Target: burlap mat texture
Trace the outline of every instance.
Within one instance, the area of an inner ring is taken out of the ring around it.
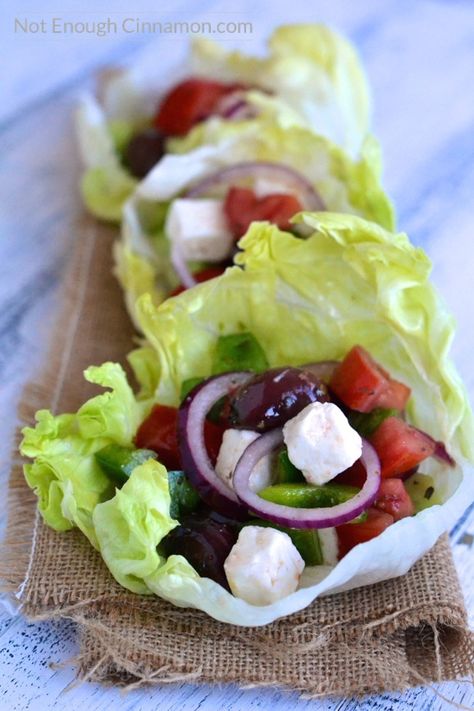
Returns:
[[[16,456],[10,477],[8,530],[0,555],[0,574],[4,589],[15,595],[29,620],[68,617],[77,623],[81,649],[76,661],[78,678],[118,683],[128,687],[184,680],[213,683],[233,682],[241,687],[277,686],[299,691],[309,698],[330,695],[357,696],[467,676],[474,669],[474,642],[467,625],[466,610],[446,536],[404,577],[317,600],[303,611],[262,628],[244,628],[219,623],[199,611],[177,608],[157,598],[130,594],[114,581],[98,554],[77,531],[60,534],[46,527],[36,512],[36,500],[23,479],[21,463]],[[73,411],[96,390],[82,379],[82,371],[89,365],[115,359],[125,364],[125,355],[133,347],[133,333],[118,286],[110,272],[113,232],[88,222],[77,231],[81,238],[65,280],[62,312],[54,328],[48,361],[38,380],[26,387],[19,412],[23,423],[31,423],[36,409],[49,407],[56,413]]]

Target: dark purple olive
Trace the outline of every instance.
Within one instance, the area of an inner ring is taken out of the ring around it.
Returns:
[[[148,173],[161,158],[164,153],[164,136],[154,128],[148,128],[133,136],[127,146],[124,153],[124,163],[131,173],[136,177],[140,178],[145,177]]]
[[[238,537],[239,527],[232,521],[214,512],[206,511],[192,514],[182,517],[180,525],[171,531],[160,543],[160,552],[167,557],[174,554],[183,556],[190,563],[200,576],[210,578],[224,587],[229,589],[223,566],[225,561]]]
[[[311,373],[298,368],[286,367],[268,370],[256,376],[239,388],[232,400],[232,414],[233,426],[264,431],[283,425],[290,419],[294,417],[309,404],[316,401],[325,402],[329,400],[327,387],[322,381]]]

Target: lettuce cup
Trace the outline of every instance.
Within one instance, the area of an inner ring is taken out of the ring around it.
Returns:
[[[115,272],[124,290],[127,306],[135,325],[139,328],[136,304],[139,296],[148,292],[157,306],[165,297],[222,273],[238,250],[237,243],[253,220],[268,220],[282,229],[304,238],[309,229],[300,223],[292,224],[290,219],[301,210],[327,210],[358,215],[389,229],[394,227],[393,208],[381,185],[381,163],[378,143],[372,138],[367,138],[359,158],[354,160],[329,140],[302,127],[282,127],[265,117],[235,124],[210,121],[195,128],[180,144],[178,154],[164,156],[139,185],[124,207],[121,237],[115,248]]]
[[[304,241],[267,223],[254,223],[239,244],[238,266],[155,307],[150,296],[142,296],[136,310],[147,341],[129,357],[141,389],[134,395],[121,368],[111,363],[88,369],[86,378],[110,390],[85,403],[77,413],[57,416],[41,411],[35,428],[25,428],[21,452],[34,461],[25,466],[25,477],[39,497],[39,508],[46,523],[61,532],[77,525],[101,554],[112,574],[122,586],[137,593],[158,595],[176,605],[201,609],[218,620],[244,626],[260,626],[305,607],[318,597],[403,575],[460,516],[473,497],[474,422],[464,388],[448,356],[454,324],[429,280],[430,262],[423,251],[412,246],[404,234],[393,234],[360,218],[331,213],[302,213],[294,220],[312,233]]]
[[[102,220],[120,222],[123,203],[137,184],[166,152],[174,150],[173,143],[186,137],[193,128],[208,120],[239,126],[241,122],[266,113],[278,124],[302,126],[328,138],[356,157],[359,153],[369,128],[369,100],[367,83],[356,52],[349,42],[324,25],[282,25],[270,37],[268,56],[257,58],[224,49],[210,40],[198,39],[192,43],[188,65],[171,72],[160,57],[161,70],[157,71],[156,52],[129,71],[113,71],[103,86],[101,101],[90,94],[83,96],[77,111],[77,130],[80,150],[85,170],[82,180],[83,199],[88,210]],[[170,73],[175,80],[169,84]]]

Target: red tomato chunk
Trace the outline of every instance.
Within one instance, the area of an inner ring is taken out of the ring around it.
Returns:
[[[363,522],[357,524],[349,523],[336,527],[339,545],[339,558],[341,558],[358,544],[366,542],[376,537],[395,521],[393,516],[388,513],[383,512],[373,508],[369,508],[367,512],[367,519]]]
[[[219,101],[227,94],[241,88],[234,84],[228,85],[216,81],[212,81],[195,78],[190,78],[176,85],[163,99],[154,118],[154,126],[165,135],[180,136],[187,134],[194,125],[210,116],[216,108]]]
[[[402,518],[414,515],[414,506],[407,492],[403,483],[400,479],[390,478],[382,481],[378,495],[374,505],[375,508],[390,515],[397,521]]]
[[[162,405],[155,405],[148,416],[140,426],[135,437],[135,443],[138,448],[151,449],[157,453],[159,461],[169,470],[181,470],[181,463],[178,444],[177,425],[178,410],[176,408]],[[205,441],[209,456],[214,465],[216,461],[226,427],[206,420],[204,430]]]
[[[381,472],[382,478],[396,477],[402,475],[409,470],[415,467],[422,461],[434,453],[437,444],[430,437],[396,417],[388,417],[369,438],[379,457],[381,465]]]
[[[301,204],[297,198],[291,194],[276,193],[257,198],[253,190],[249,188],[231,187],[227,194],[224,205],[224,209],[230,228],[236,239],[241,237],[247,230],[252,221],[268,221],[286,231],[291,228],[290,220],[295,214],[303,209]]]
[[[369,412],[378,407],[399,409],[403,410],[410,395],[410,388],[396,380],[392,379],[387,371],[381,367],[362,346],[354,346],[336,369],[330,381],[330,388],[335,394],[347,407],[362,412]]]
[[[135,443],[138,448],[150,449],[154,451],[158,454],[159,461],[169,470],[179,470],[181,466],[178,444],[177,433],[177,408],[161,405],[155,405],[148,416],[140,426],[136,434]]]
[[[409,387],[402,383],[393,379],[390,379],[387,386],[379,396],[376,403],[376,407],[388,409],[397,409],[401,411],[404,409],[411,394],[411,390]]]

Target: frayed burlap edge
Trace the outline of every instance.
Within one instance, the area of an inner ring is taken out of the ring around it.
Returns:
[[[36,376],[24,388],[18,407],[18,426],[15,435],[11,459],[11,468],[5,509],[7,513],[7,523],[4,537],[0,543],[0,591],[8,594],[21,603],[22,594],[28,581],[29,571],[34,555],[36,534],[41,521],[36,505],[37,499],[26,484],[23,473],[24,460],[18,454],[22,428],[34,424],[36,411],[48,408],[54,413],[63,412],[62,402],[66,387],[70,389],[71,383],[66,381],[66,374],[74,354],[74,343],[77,336],[89,282],[89,276],[98,252],[107,257],[108,267],[104,273],[110,273],[110,256],[115,235],[113,230],[106,226],[97,224],[83,214],[73,229],[81,237],[76,242],[69,266],[63,278],[58,301],[58,310],[50,338],[50,344],[44,362]],[[123,308],[125,329],[129,344],[127,349],[111,344],[110,355],[97,359],[97,364],[108,359],[119,359],[132,376],[124,357],[134,342],[133,331]],[[94,393],[94,387],[82,379],[82,370],[80,365],[77,369],[77,378],[74,382],[76,407]],[[108,276],[108,281],[116,288],[117,296],[121,296],[113,278]],[[84,364],[84,368],[93,363],[92,359]]]
[[[359,699],[368,694],[399,691],[420,685],[430,687],[434,694],[449,702],[432,684],[466,676],[466,669],[460,669],[460,674],[443,673],[444,663],[440,652],[437,673],[422,674],[403,652],[406,648],[406,631],[401,629],[386,637],[369,636],[361,629],[359,639],[331,641],[324,632],[314,644],[286,650],[286,660],[291,655],[297,655],[303,666],[307,663],[308,655],[317,653],[322,647],[331,648],[338,657],[346,658],[350,656],[352,660],[351,669],[370,669],[364,683],[354,675],[344,676],[344,663],[340,675],[318,680],[284,680],[279,676],[263,679],[256,673],[244,683],[238,675],[227,674],[224,679],[213,676],[201,665],[193,665],[188,662],[177,662],[175,655],[155,656],[153,665],[144,666],[142,656],[134,658],[133,654],[121,652],[123,641],[114,634],[113,630],[82,615],[80,619],[81,651],[74,660],[77,670],[78,683],[91,680],[121,686],[126,692],[143,686],[185,682],[215,684],[232,683],[242,689],[276,687],[289,692],[298,692],[302,698],[311,699],[333,696],[349,696]],[[442,645],[441,634],[436,623],[430,625],[426,623],[426,638],[433,638],[435,649]],[[465,640],[463,652],[474,659],[474,644]],[[273,655],[271,646],[267,644],[260,650],[264,655]],[[469,653],[466,648],[468,643],[470,647]],[[254,646],[249,640],[249,648]]]

